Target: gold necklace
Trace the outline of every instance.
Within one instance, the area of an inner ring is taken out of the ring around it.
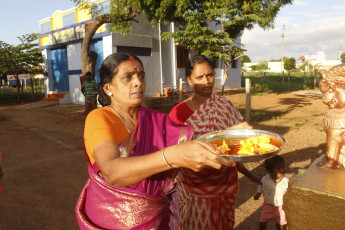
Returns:
[[[116,115],[119,117],[125,127],[128,132],[129,134],[130,132],[130,130],[127,126],[121,115],[112,107],[114,106],[111,106],[111,107]]]

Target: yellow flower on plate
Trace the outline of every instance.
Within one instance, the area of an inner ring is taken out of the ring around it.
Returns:
[[[252,137],[245,139],[247,140],[241,140],[240,145],[241,145],[239,150],[237,154],[240,155],[249,155],[260,154],[275,150],[278,148],[270,143],[270,138],[266,136],[254,136],[256,137]]]
[[[222,145],[217,147],[218,151],[219,150],[223,148],[228,151],[231,149],[229,148],[227,143],[226,143],[224,139],[223,138],[223,142]]]

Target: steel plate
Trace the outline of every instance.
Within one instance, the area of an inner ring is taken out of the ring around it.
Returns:
[[[216,131],[204,134],[196,138],[197,139],[205,142],[209,142],[221,139],[236,138],[247,138],[255,136],[265,135],[269,137],[271,141],[278,144],[278,149],[276,150],[261,154],[249,155],[227,155],[223,154],[222,156],[230,158],[237,162],[248,162],[259,161],[271,157],[275,155],[284,147],[285,143],[285,139],[280,135],[273,132],[263,130],[255,129],[228,129],[226,130]]]

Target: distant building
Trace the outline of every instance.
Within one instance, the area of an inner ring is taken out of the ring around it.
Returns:
[[[195,52],[187,50],[186,46],[182,44],[175,44],[173,40],[165,41],[161,41],[161,34],[164,32],[173,32],[179,29],[173,23],[152,27],[146,20],[144,16],[139,15],[138,19],[141,23],[134,23],[131,34],[124,36],[118,33],[110,32],[106,23],[98,29],[91,42],[90,49],[97,54],[95,73],[95,79],[98,84],[100,80],[97,71],[100,67],[103,60],[112,53],[117,52],[127,52],[136,55],[142,60],[147,77],[146,79],[147,87],[145,96],[153,96],[157,93],[163,93],[163,88],[168,87],[177,88],[179,84],[179,78],[184,78],[184,70],[187,59]],[[40,46],[46,59],[45,64],[45,82],[46,94],[64,94],[64,98],[60,99],[60,103],[71,103],[84,104],[84,97],[81,91],[81,45],[85,30],[85,26],[94,21],[88,13],[88,11],[75,7],[64,11],[56,10],[52,16],[39,21],[41,31],[40,38]],[[224,89],[241,87],[241,60],[237,59],[232,65],[228,67],[228,71],[231,78],[227,82]],[[218,60],[215,67],[216,81],[215,89],[220,89],[225,70],[224,63]],[[91,4],[98,4],[98,8],[104,12],[108,12],[110,7],[110,0],[102,0],[100,1],[91,1]],[[240,48],[240,38],[237,38],[235,44]],[[213,28],[218,29],[214,24]]]
[[[298,69],[300,65],[301,66],[306,60],[304,56],[302,56],[298,58],[296,62],[296,66]]]
[[[296,64],[297,68],[298,68],[307,61],[308,61],[309,64],[313,66],[313,69],[318,69],[327,70],[331,68],[336,65],[341,64],[341,61],[339,60],[328,60],[326,59],[326,55],[324,51],[318,51],[313,54],[306,55],[299,57]],[[309,70],[309,67],[307,64],[305,69],[308,73]]]
[[[280,62],[268,62],[268,70],[269,68],[268,72],[282,72],[282,62],[278,61]],[[284,69],[283,70],[284,72],[288,72]]]
[[[316,51],[314,54],[304,55],[305,59],[305,61],[308,61],[315,62],[313,61],[320,62],[326,61],[326,55],[324,51]]]
[[[333,67],[342,63],[341,62],[340,60],[327,60],[325,61],[324,61],[320,63],[316,63],[315,65],[315,69],[324,70],[328,70]]]
[[[336,65],[341,64],[341,60],[326,60],[326,56],[324,51],[318,51],[313,54],[305,55],[298,58],[296,63],[296,67],[297,69],[307,61],[312,67],[312,69],[327,70],[335,66]],[[281,72],[281,62],[268,62],[268,68],[265,72]],[[246,71],[252,71],[251,66],[256,65],[259,63],[244,63],[242,68]],[[310,66],[306,65],[305,71],[309,72],[309,67]],[[285,70],[284,68],[284,72],[288,72]]]

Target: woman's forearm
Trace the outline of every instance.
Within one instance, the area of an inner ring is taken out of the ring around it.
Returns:
[[[142,156],[126,157],[119,157],[107,162],[102,168],[101,170],[105,180],[110,184],[123,187],[124,186],[130,186],[134,184],[138,183],[147,178],[158,173],[165,171],[170,169],[166,164],[163,159],[162,150],[156,152]]]
[[[235,167],[236,163],[229,159],[219,156],[219,152],[210,144],[194,141],[190,141],[165,148],[164,157],[163,156],[163,150],[156,151],[156,152],[141,156],[129,157],[120,157],[119,150],[114,142],[105,142],[100,145],[95,147],[93,155],[102,173],[104,178],[109,184],[113,184],[119,186],[129,186],[137,183],[155,174],[174,168],[188,168],[197,172],[207,166],[217,169],[223,166]]]

